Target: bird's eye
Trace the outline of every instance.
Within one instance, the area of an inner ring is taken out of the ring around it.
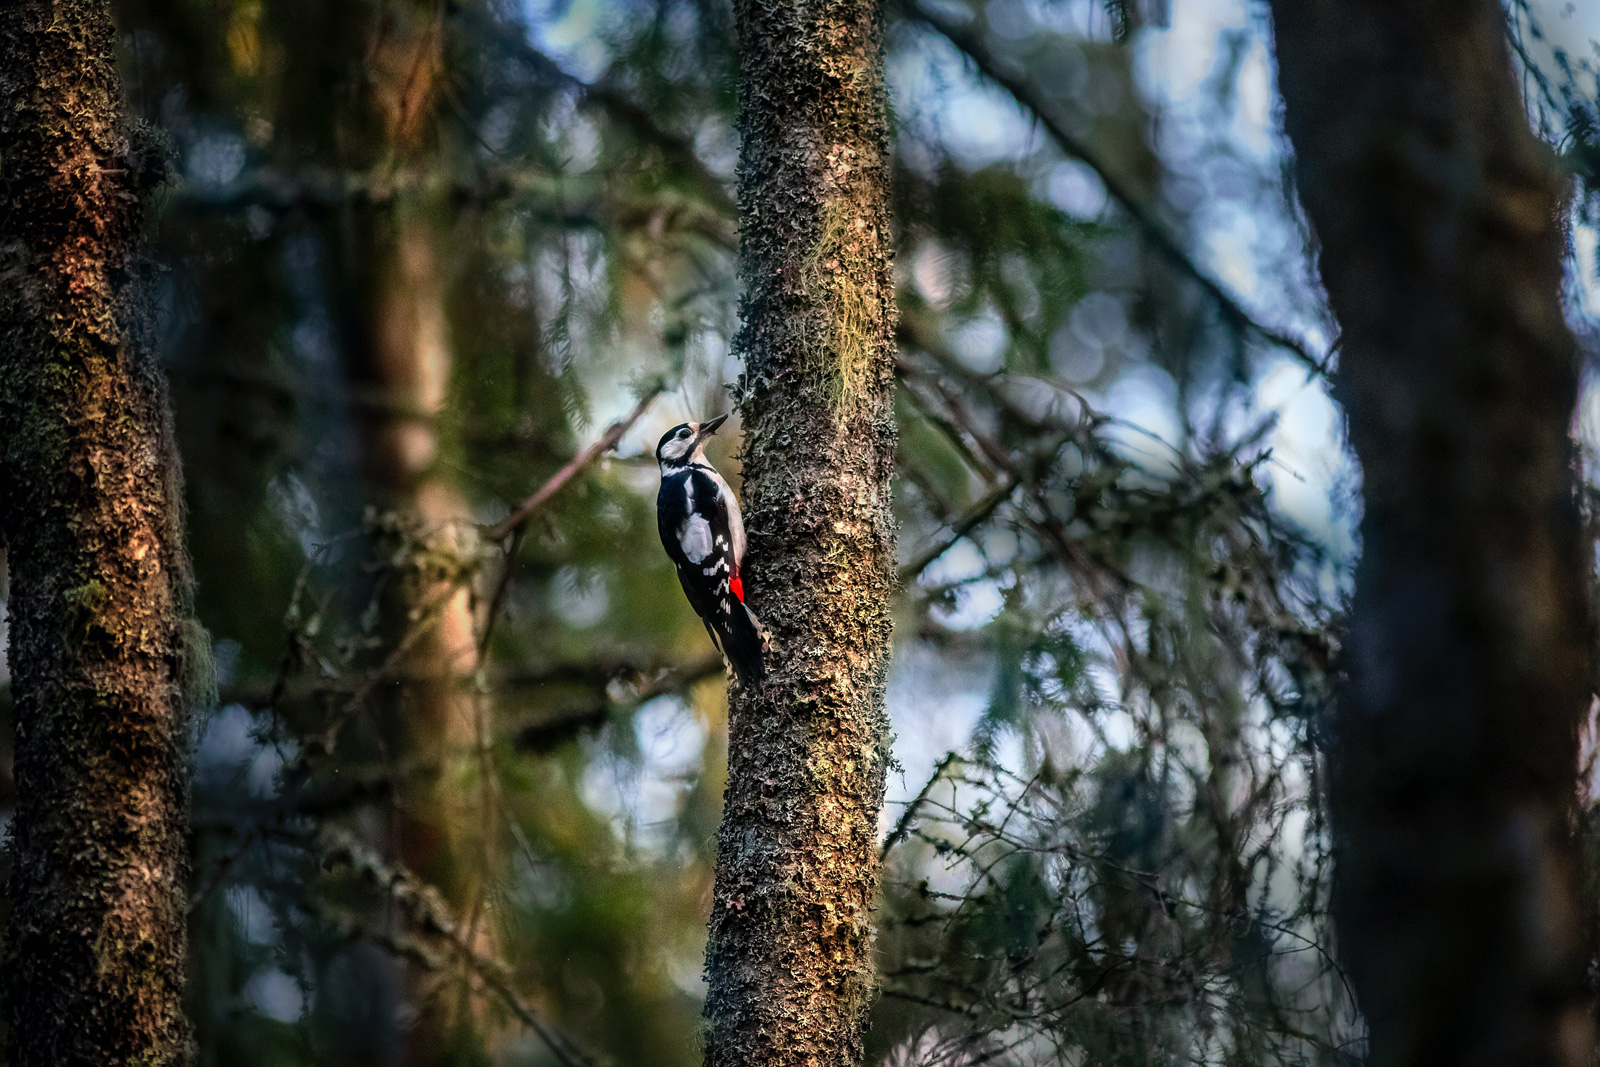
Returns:
[[[690,436],[690,430],[686,428],[679,430],[677,436],[680,438],[686,438]]]

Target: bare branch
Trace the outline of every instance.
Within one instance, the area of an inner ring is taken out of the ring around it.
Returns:
[[[1010,498],[1021,482],[1020,476],[1012,472],[1002,484],[982,498],[959,519],[950,525],[951,533],[948,538],[934,544],[900,570],[900,583],[904,585],[916,579],[924,570],[985,521],[1004,503]]]
[[[959,753],[952,751],[946,754],[936,766],[927,781],[913,800],[908,803],[890,834],[885,839],[880,848],[880,861],[887,857],[890,850],[909,835],[914,818],[928,798],[932,790],[944,777],[947,770],[954,764],[963,760]]]
[[[698,683],[722,672],[725,663],[719,653],[673,668],[647,673],[635,669],[630,684],[633,694],[622,699],[613,699],[607,690],[611,683],[626,678],[631,672],[627,669],[614,670],[604,675],[590,672],[586,678],[603,690],[601,696],[592,703],[580,705],[556,716],[523,726],[516,734],[515,745],[521,751],[546,751],[584,729],[600,726],[619,708],[635,707],[658,696],[682,693]],[[510,684],[530,684],[529,680],[512,679]]]
[[[613,449],[646,412],[654,400],[665,388],[658,383],[645,392],[629,415],[613,424],[593,443],[579,453],[533,493],[514,508],[508,516],[483,532],[484,539],[494,542],[503,542],[521,528],[532,515],[546,505],[550,499],[587,466],[603,454]]]
[[[707,206],[729,219],[737,215],[737,208],[724,181],[707,167],[696,152],[691,139],[662,128],[646,109],[627,97],[622,91],[604,81],[589,83],[569,73],[550,57],[533,45],[520,33],[511,32],[464,5],[457,13],[457,17],[474,21],[494,33],[497,42],[509,56],[521,64],[540,81],[573,92],[580,106],[602,111],[630,130],[638,139],[656,147],[671,164],[690,179]]]
[[[352,837],[338,837],[322,857],[324,866],[347,865],[384,890],[423,936],[445,944],[502,1002],[508,1010],[542,1040],[563,1067],[595,1067],[595,1060],[581,1050],[574,1042],[545,1023],[511,983],[509,967],[501,960],[481,952],[462,929],[432,886],[418,880],[413,874],[386,861]],[[379,945],[435,970],[442,962],[430,952],[414,950],[403,941],[394,943],[379,939]]]

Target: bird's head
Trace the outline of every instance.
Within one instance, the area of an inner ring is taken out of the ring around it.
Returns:
[[[661,438],[656,451],[658,462],[663,469],[683,467],[702,457],[706,441],[727,419],[729,415],[725,414],[703,423],[690,422],[679,425],[666,432]]]

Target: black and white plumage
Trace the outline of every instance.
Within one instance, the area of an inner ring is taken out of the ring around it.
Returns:
[[[675,566],[685,594],[742,687],[761,684],[764,674],[764,633],[758,620],[745,604],[742,577],[746,540],[739,504],[731,488],[704,456],[705,442],[728,417],[724,415],[703,423],[686,423],[669,430],[661,439],[656,452],[662,478],[658,498],[658,527],[662,542]]]

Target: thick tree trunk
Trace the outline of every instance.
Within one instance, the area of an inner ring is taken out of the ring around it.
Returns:
[[[1584,600],[1587,578],[1573,501],[1568,430],[1577,390],[1577,358],[1560,308],[1563,189],[1550,157],[1531,135],[1508,59],[1499,0],[1277,0],[1273,5],[1281,83],[1303,201],[1321,243],[1323,280],[1344,333],[1337,387],[1364,475],[1363,547],[1348,638],[1348,674],[1335,723],[1331,799],[1337,865],[1336,915],[1344,957],[1370,1028],[1373,1065],[1587,1063],[1593,1036],[1583,998],[1582,905],[1569,820],[1575,785],[1575,728],[1589,694],[1590,647]]]
[[[15,701],[17,805],[12,825],[11,915],[0,972],[9,1019],[11,1067],[178,1063],[186,1057],[187,1037],[179,1003],[183,971],[186,786],[183,671],[201,657],[183,617],[189,578],[180,533],[178,479],[163,381],[139,338],[136,281],[144,186],[161,173],[160,152],[130,139],[115,62],[113,30],[105,0],[15,0],[0,7],[0,522],[10,559],[10,662]]]
[[[773,637],[768,679],[761,691],[732,693],[729,770],[707,959],[707,1064],[832,1067],[859,1063],[872,986],[872,919],[877,877],[877,832],[889,742],[883,702],[891,633],[889,600],[894,580],[890,486],[895,440],[891,403],[894,323],[882,14],[877,0],[825,0],[784,4],[739,0],[736,7],[741,56],[741,266],[744,324],[736,344],[747,365],[741,407],[745,430],[744,472],[750,601]]]

